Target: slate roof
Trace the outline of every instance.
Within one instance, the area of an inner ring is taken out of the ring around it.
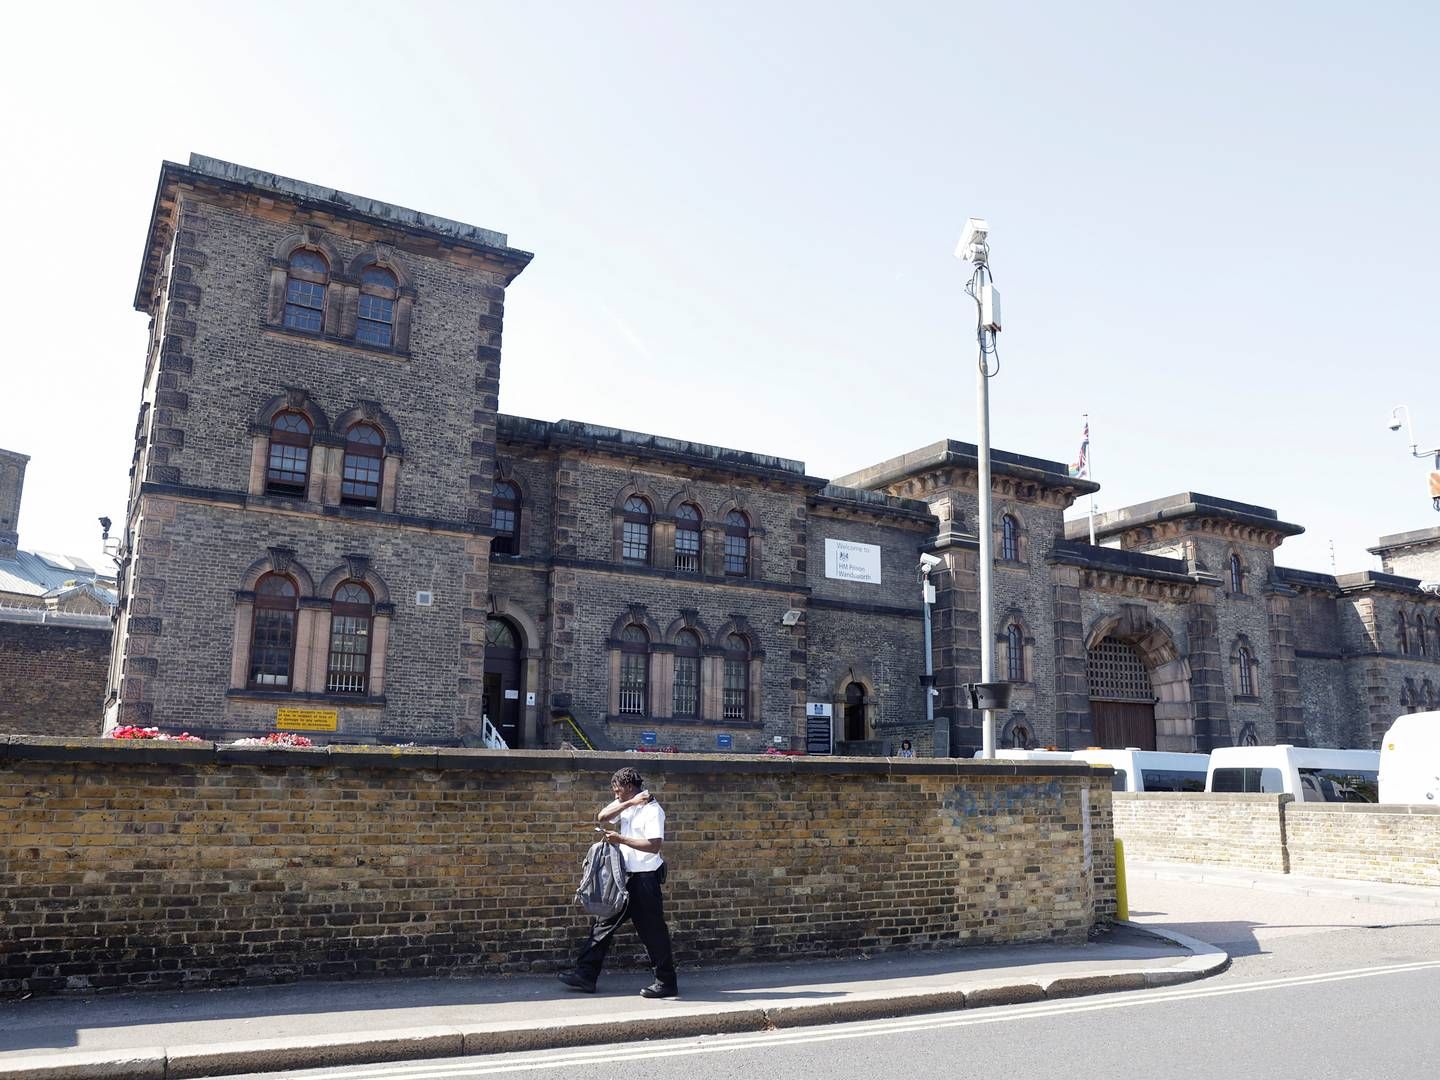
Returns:
[[[114,590],[106,587],[112,579],[102,575],[92,566],[78,557],[19,550],[14,558],[0,558],[0,595],[6,593],[38,598],[63,592],[68,586],[81,583],[95,585],[94,593],[99,599],[102,593],[107,603],[113,604],[116,598]]]

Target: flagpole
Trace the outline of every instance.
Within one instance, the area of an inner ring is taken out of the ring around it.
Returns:
[[[1086,479],[1093,478],[1093,447],[1089,441],[1089,434],[1088,413],[1083,414],[1085,429],[1087,435],[1086,458]],[[1095,508],[1094,491],[1089,494],[1089,509],[1088,513],[1089,533],[1089,541],[1092,546],[1096,545],[1095,522]]]

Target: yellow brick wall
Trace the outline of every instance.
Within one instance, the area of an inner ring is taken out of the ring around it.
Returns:
[[[1115,793],[1113,797],[1114,833],[1124,843],[1127,859],[1162,862],[1211,864],[1281,873],[1287,871],[1282,803],[1289,796],[1254,794],[1158,793]]]
[[[209,744],[150,744],[15,737],[0,742],[0,811],[10,825],[0,850],[0,992],[231,984],[405,973],[551,971],[568,963],[588,922],[571,901],[583,854],[594,836],[587,820],[608,796],[608,775],[623,764],[640,768],[668,814],[668,910],[680,964],[967,943],[1082,942],[1092,924],[1115,910],[1109,791],[1081,765],[998,765],[942,760],[736,758],[337,747],[312,751],[217,749]],[[627,930],[615,962],[635,961],[642,954]]]
[[[1440,886],[1440,808],[1425,806],[1309,803],[1293,802],[1285,807],[1286,835],[1292,873],[1409,884]]]

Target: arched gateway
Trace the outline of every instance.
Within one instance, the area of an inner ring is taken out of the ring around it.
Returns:
[[[1180,654],[1172,633],[1143,606],[1125,604],[1119,614],[1103,617],[1093,624],[1086,640],[1092,744],[1104,747],[1192,751],[1195,746],[1194,711],[1191,702],[1190,665]]]

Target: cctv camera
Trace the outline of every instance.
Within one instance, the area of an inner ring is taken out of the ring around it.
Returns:
[[[1396,418],[1392,417],[1388,424],[1388,429],[1392,431],[1399,431],[1402,425],[1400,421]]]
[[[926,570],[930,570],[942,564],[943,560],[936,556],[928,553],[920,553],[920,559],[921,567]]]
[[[983,218],[968,218],[955,252],[957,258],[967,262],[983,261],[988,235],[988,224]]]

